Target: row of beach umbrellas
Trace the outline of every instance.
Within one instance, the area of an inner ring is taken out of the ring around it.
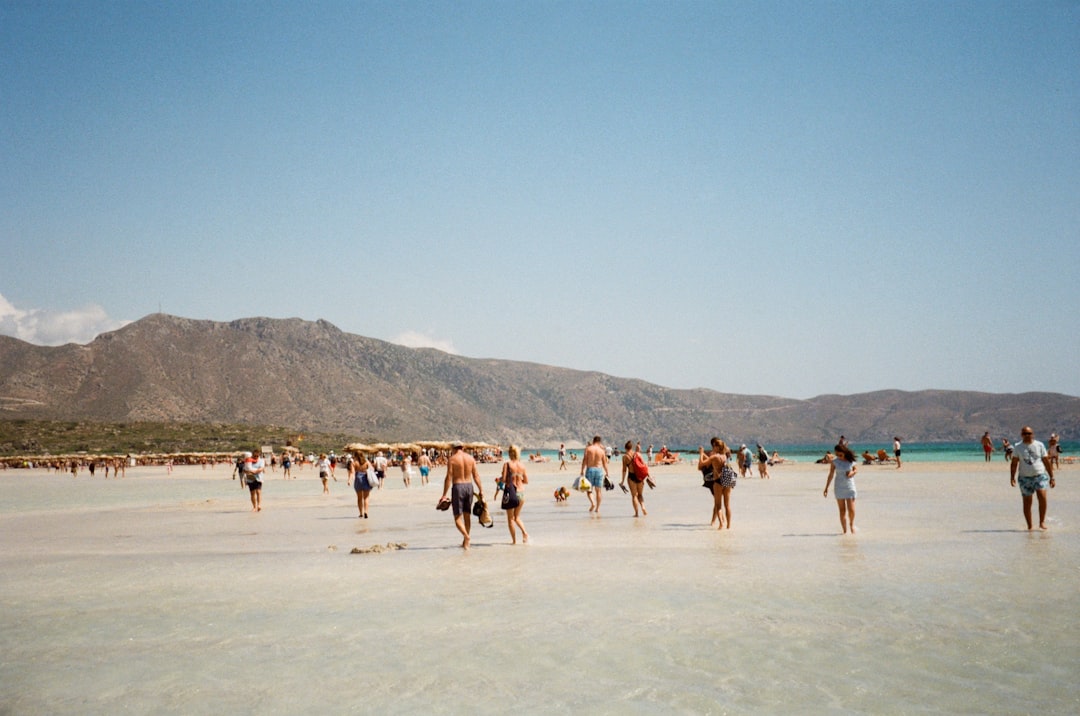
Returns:
[[[219,460],[230,459],[242,454],[241,450],[225,452],[140,453],[136,454],[120,455],[82,453],[55,455],[27,455],[0,457],[0,462],[11,465],[32,462],[52,462],[123,460],[134,458],[153,461],[202,459]],[[345,446],[345,450],[365,453],[388,452],[417,452],[431,448],[438,450],[449,450],[454,443],[446,441],[418,441],[405,443],[390,443],[380,442],[369,444],[355,442]],[[500,446],[482,442],[462,443],[467,450],[500,449]],[[285,446],[282,451],[296,453],[301,452],[300,448],[293,446]]]

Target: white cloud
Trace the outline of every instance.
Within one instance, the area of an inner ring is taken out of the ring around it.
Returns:
[[[88,343],[101,333],[121,328],[131,322],[110,318],[102,307],[92,304],[70,311],[52,311],[41,309],[20,309],[12,305],[4,296],[0,295],[0,335],[8,335],[33,344],[54,346],[69,343]]]
[[[416,331],[405,331],[390,339],[394,343],[412,348],[434,348],[450,354],[457,355],[457,351],[454,347],[452,341],[445,339],[436,339]]]

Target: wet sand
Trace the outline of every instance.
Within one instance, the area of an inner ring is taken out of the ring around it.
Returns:
[[[772,480],[741,480],[733,493],[733,529],[709,529],[710,498],[689,464],[653,468],[658,488],[646,492],[647,518],[633,518],[629,498],[617,490],[605,493],[600,516],[590,515],[580,492],[558,506],[551,493],[579,472],[558,472],[554,463],[532,464],[523,518],[532,544],[511,547],[503,513],[493,509],[495,529],[474,528],[473,548],[465,554],[449,514],[435,511],[443,470],[431,486],[403,489],[399,470],[390,470],[385,489],[373,494],[369,520],[357,519],[354,495],[341,474],[327,497],[310,467],[289,482],[272,473],[264,490],[264,511],[257,514],[227,468],[137,468],[121,480],[11,470],[0,473],[0,522],[4,615],[0,621],[0,711],[7,713],[189,713],[371,710],[385,713],[632,712],[972,713],[1075,712],[1080,705],[1080,629],[1073,617],[1080,606],[1080,467],[1063,466],[1050,497],[1049,530],[1027,532],[1005,462],[860,467],[856,536],[841,536],[835,500],[821,497],[827,468],[808,464],[774,466]],[[489,494],[499,465],[480,467]],[[381,553],[350,553],[389,543],[407,547]]]

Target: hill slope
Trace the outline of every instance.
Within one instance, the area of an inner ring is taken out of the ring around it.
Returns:
[[[1070,436],[1080,434],[1080,398],[1048,393],[1012,395],[949,391],[886,391],[850,396],[827,395],[805,400],[726,394],[708,390],[674,390],[635,380],[523,362],[463,358],[428,349],[412,349],[344,332],[324,321],[252,318],[223,323],[154,314],[82,346],[40,347],[0,335],[0,416],[6,418],[256,424],[352,434],[362,439],[395,440],[465,438],[540,447],[564,441],[575,445],[597,433],[612,441],[638,437],[650,443],[699,444],[715,433],[733,441],[765,440],[771,443],[829,442],[842,433],[856,442],[879,442],[897,434],[911,441],[974,439],[988,429],[993,435],[1016,434],[1021,423],[1032,423],[1042,434],[1053,429]]]

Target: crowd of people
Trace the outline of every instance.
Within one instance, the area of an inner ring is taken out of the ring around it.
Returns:
[[[391,452],[350,449],[340,456],[333,452],[306,455],[289,448],[279,457],[271,454],[269,462],[259,449],[243,453],[232,461],[233,475],[248,490],[253,512],[262,511],[262,488],[268,472],[282,466],[282,479],[295,479],[294,469],[313,464],[318,473],[324,494],[329,494],[329,480],[337,481],[337,470],[343,467],[357,498],[358,517],[368,520],[371,491],[382,489],[391,469],[399,468],[404,487],[409,488],[419,473],[420,485],[428,485],[433,468],[447,468],[437,509],[451,510],[465,550],[470,546],[472,515],[487,519],[488,509],[476,464],[502,460],[502,449],[490,446],[469,452],[461,442],[453,442],[448,451],[431,448]],[[654,455],[652,445],[643,451],[640,442],[626,441],[622,451],[606,446],[598,435],[584,449],[575,488],[587,495],[591,515],[599,515],[604,493],[615,488],[610,475],[612,458],[620,458],[620,488],[630,496],[634,517],[647,517],[645,489],[655,487],[648,466],[678,464],[683,459],[665,445]],[[753,450],[743,443],[735,450],[718,437],[712,438],[709,449],[699,448],[696,466],[711,497],[710,526],[725,530],[732,527],[732,494],[738,480],[753,476],[755,461],[759,479],[770,479],[769,466],[786,462],[775,450],[771,456],[760,442]],[[1024,426],[1019,443],[1001,442],[1009,464],[1011,485],[1020,487],[1024,517],[1030,530],[1034,528],[1033,505],[1037,500],[1039,529],[1046,529],[1047,490],[1056,487],[1054,473],[1062,459],[1059,435],[1051,434],[1047,446],[1035,439],[1031,427]],[[829,466],[823,494],[827,497],[831,486],[837,502],[842,533],[855,533],[856,477],[859,459],[843,435],[817,463]],[[159,464],[199,464],[208,467],[232,457],[225,455],[191,455],[69,459],[46,461],[47,469],[70,472],[76,478],[85,469],[92,477],[100,467],[106,476],[125,477],[127,466]],[[502,494],[501,508],[505,511],[512,544],[529,539],[521,518],[529,477],[518,446],[511,445],[496,484],[495,496]],[[892,457],[883,449],[861,452],[862,464],[902,464],[900,437],[895,437]],[[996,448],[988,431],[980,442],[988,462]],[[554,492],[556,503],[566,503],[570,493],[564,485]],[[560,471],[567,469],[567,450],[561,444],[558,454]],[[540,453],[529,454],[529,463],[545,459]],[[571,452],[570,462],[579,462]]]

